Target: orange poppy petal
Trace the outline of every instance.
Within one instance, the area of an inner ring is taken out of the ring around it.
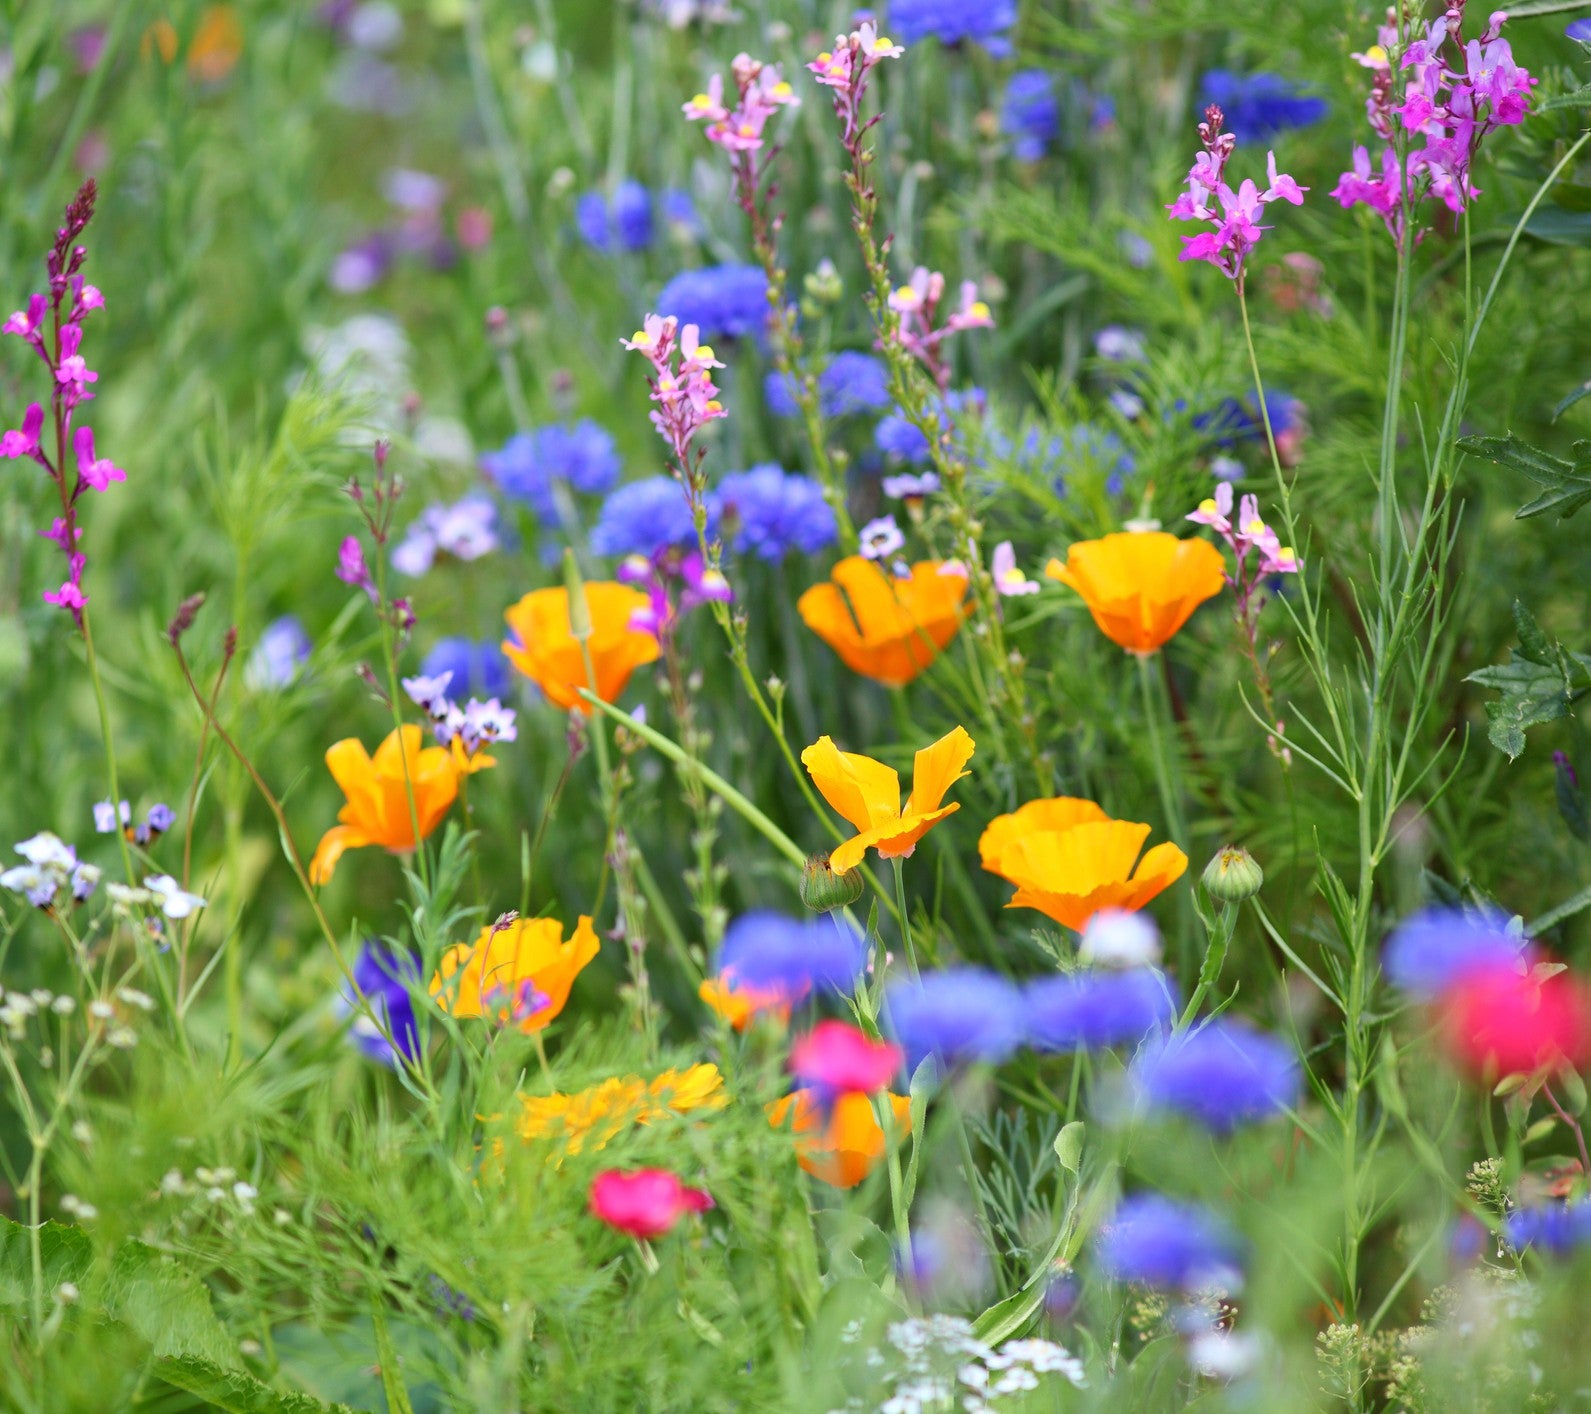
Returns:
[[[963,769],[974,754],[975,742],[965,730],[959,725],[939,740],[915,753],[912,791],[907,806],[907,813],[920,813],[937,809],[949,787],[968,773]]]
[[[364,847],[374,842],[357,829],[349,825],[341,824],[329,829],[322,837],[316,848],[309,867],[310,884],[321,886],[329,882],[342,855],[348,849]]]
[[[898,772],[864,755],[840,752],[826,734],[804,750],[800,759],[825,800],[857,830],[866,830],[878,822],[897,816],[900,811],[900,790]]]

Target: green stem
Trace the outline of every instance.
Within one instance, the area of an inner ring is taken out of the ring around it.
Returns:
[[[1151,654],[1135,654],[1146,722],[1155,766],[1157,783],[1167,829],[1174,841],[1186,851],[1190,843],[1186,824],[1183,818],[1177,786],[1179,773],[1169,751],[1167,739],[1161,728],[1159,708],[1152,683]]]
[[[899,855],[891,859],[893,871],[895,897],[899,914],[901,934],[909,971],[914,978],[919,974],[910,922],[910,915],[904,885],[903,861]]]

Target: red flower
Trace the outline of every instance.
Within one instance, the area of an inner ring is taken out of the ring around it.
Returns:
[[[1543,977],[1539,968],[1528,972],[1496,967],[1462,974],[1443,994],[1438,1005],[1446,1048],[1462,1067],[1475,1075],[1492,1077],[1533,1072],[1548,1066],[1568,1065],[1580,1068],[1591,1058],[1591,993],[1583,982],[1562,971]]]
[[[790,1058],[790,1070],[800,1083],[834,1095],[847,1092],[873,1093],[886,1087],[901,1066],[903,1057],[900,1047],[887,1042],[871,1040],[859,1029],[838,1020],[826,1020],[820,1022],[794,1043]]]
[[[685,1213],[709,1211],[715,1204],[706,1191],[685,1186],[673,1172],[659,1169],[627,1171],[610,1169],[596,1175],[590,1190],[589,1209],[593,1215],[615,1228],[639,1239],[655,1238],[669,1231]]]

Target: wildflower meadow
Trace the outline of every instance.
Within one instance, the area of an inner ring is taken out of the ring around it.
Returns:
[[[879,0],[9,0],[0,11],[0,796],[0,1410],[438,1414],[448,1411],[1553,1411],[1591,1408],[1591,1159],[1585,1131],[1591,1051],[1591,398],[1591,2],[1528,0],[1505,13],[1450,0]]]

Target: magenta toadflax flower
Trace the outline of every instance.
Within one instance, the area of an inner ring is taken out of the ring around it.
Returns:
[[[1492,12],[1482,33],[1465,43],[1460,35],[1464,5],[1457,0],[1439,17],[1403,44],[1393,10],[1378,33],[1378,43],[1355,58],[1373,73],[1366,109],[1371,127],[1384,145],[1377,162],[1363,145],[1354,149],[1352,171],[1343,173],[1332,193],[1344,208],[1364,203],[1381,217],[1401,250],[1404,239],[1405,211],[1429,196],[1458,216],[1480,192],[1469,179],[1472,161],[1482,139],[1497,128],[1519,125],[1529,112],[1530,92],[1538,81],[1514,61],[1509,43],[1500,36],[1506,12]],[[1402,161],[1398,151],[1405,133],[1424,142],[1421,148],[1408,147]]]
[[[1241,281],[1247,257],[1270,227],[1259,223],[1267,204],[1279,200],[1301,206],[1305,190],[1288,175],[1277,171],[1274,152],[1267,153],[1267,185],[1262,191],[1252,179],[1244,179],[1235,192],[1225,179],[1225,170],[1235,148],[1235,136],[1221,131],[1224,115],[1219,105],[1210,104],[1198,129],[1204,151],[1197,155],[1188,175],[1188,189],[1167,208],[1172,219],[1207,222],[1214,228],[1184,239],[1181,261],[1202,260],[1215,266],[1232,279]]]
[[[706,122],[705,137],[729,152],[738,175],[743,166],[754,172],[756,164],[740,162],[740,154],[754,153],[763,146],[766,123],[781,108],[800,105],[791,85],[783,79],[778,66],[765,64],[742,52],[733,60],[731,72],[739,98],[732,110],[723,104],[724,85],[720,75],[713,76],[705,93],[699,93],[681,107],[688,120]]]
[[[1017,564],[1012,542],[1008,540],[997,545],[993,553],[991,565],[991,573],[996,592],[1003,597],[1018,597],[1039,593],[1040,586],[1038,582],[1029,579]]]
[[[632,613],[628,624],[632,630],[653,635],[668,650],[681,617],[691,609],[708,602],[730,603],[734,598],[731,586],[722,572],[707,565],[700,553],[694,550],[683,554],[670,546],[649,557],[637,553],[627,556],[615,574],[620,582],[637,586],[647,591],[648,603]]]
[[[99,290],[86,283],[81,272],[87,252],[77,241],[94,214],[96,187],[90,178],[66,208],[65,218],[46,257],[49,292],[30,295],[27,305],[4,321],[0,331],[24,339],[50,371],[49,425],[53,434],[45,444],[46,413],[44,405],[35,401],[27,407],[20,427],[0,433],[0,457],[29,459],[40,465],[57,489],[61,513],[41,535],[59,545],[66,559],[67,577],[58,589],[44,592],[45,601],[67,609],[80,629],[87,598],[81,584],[87,557],[77,548],[83,532],[77,523],[78,503],[85,491],[104,492],[112,482],[126,480],[126,473],[109,458],[97,456],[93,431],[86,425],[72,426],[78,408],[95,396],[90,387],[99,380],[82,353],[83,319],[105,303]]]

